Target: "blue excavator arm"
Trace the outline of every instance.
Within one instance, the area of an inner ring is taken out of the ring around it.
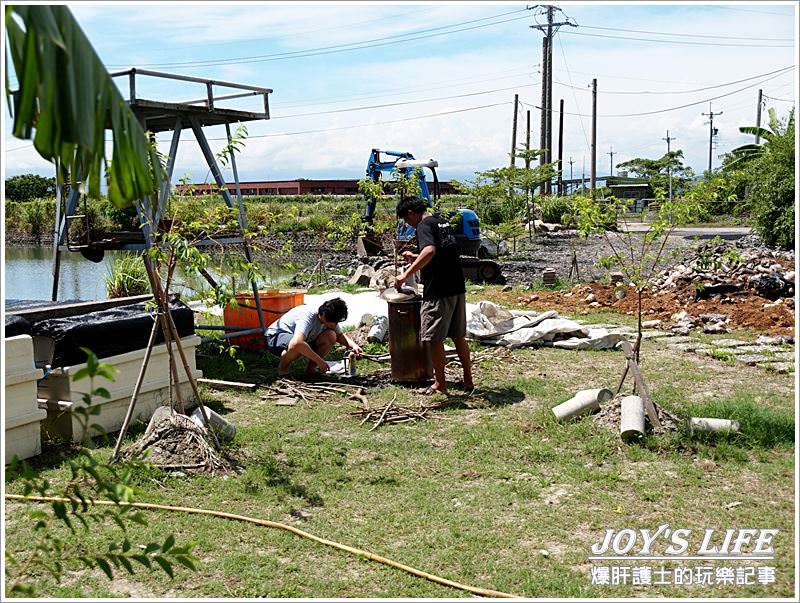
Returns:
[[[439,165],[434,159],[422,160],[416,160],[410,152],[403,152],[390,150],[372,149],[369,158],[366,171],[367,178],[375,182],[382,180],[391,180],[394,171],[399,169],[405,176],[410,177],[416,168],[430,168],[434,181],[434,196],[438,199],[438,181],[435,169]],[[431,193],[424,172],[419,170],[419,183],[421,195],[430,208],[433,204]],[[362,220],[371,224],[373,220],[376,207],[377,199],[368,199]]]

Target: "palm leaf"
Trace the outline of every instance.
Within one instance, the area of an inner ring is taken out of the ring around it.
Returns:
[[[8,45],[19,88],[13,95],[13,136],[25,139],[33,138],[34,147],[42,157],[63,167],[73,183],[93,197],[100,197],[104,166],[109,199],[120,207],[159,191],[163,174],[145,133],[69,10],[66,6],[21,5],[5,7],[5,19]],[[108,127],[112,134],[112,157],[110,162],[105,154],[105,131]],[[7,78],[6,93],[11,95]],[[64,174],[58,173],[63,182]]]
[[[756,135],[763,139],[767,141],[772,141],[776,135],[771,131],[764,128],[753,126],[743,126],[739,128],[741,133],[745,134]]]

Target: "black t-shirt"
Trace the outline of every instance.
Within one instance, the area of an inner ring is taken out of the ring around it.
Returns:
[[[433,258],[421,271],[423,287],[423,299],[428,300],[442,298],[465,293],[465,282],[463,272],[459,260],[457,248],[442,250],[440,242],[440,235],[438,223],[447,223],[437,216],[431,215],[420,222],[416,228],[416,234],[419,251],[430,245],[436,246],[437,251]]]

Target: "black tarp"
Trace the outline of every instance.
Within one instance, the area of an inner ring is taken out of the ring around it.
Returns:
[[[54,356],[51,366],[58,367],[80,364],[86,361],[86,355],[80,348],[88,348],[100,358],[104,358],[144,348],[149,340],[155,314],[155,308],[144,309],[146,303],[142,302],[72,317],[41,320],[33,324],[30,335],[50,336],[55,342]],[[194,333],[194,317],[192,311],[173,298],[170,302],[170,311],[181,338]],[[156,344],[165,342],[160,326],[156,340]]]
[[[31,323],[23,317],[16,315],[6,315],[5,318],[4,334],[6,338],[22,335],[27,335],[31,333]]]

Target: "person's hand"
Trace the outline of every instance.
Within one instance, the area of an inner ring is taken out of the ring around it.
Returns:
[[[322,360],[322,361],[317,363],[317,365],[321,374],[327,373],[330,369],[329,365],[326,361]]]
[[[412,251],[406,250],[401,254],[406,263],[413,263],[414,259],[415,259],[415,255]]]
[[[351,349],[357,356],[361,356],[363,354],[363,350],[358,344],[354,343],[353,343]]]
[[[405,272],[395,277],[395,288],[399,293],[402,289],[402,286],[405,282],[407,280],[407,276],[405,276]]]

